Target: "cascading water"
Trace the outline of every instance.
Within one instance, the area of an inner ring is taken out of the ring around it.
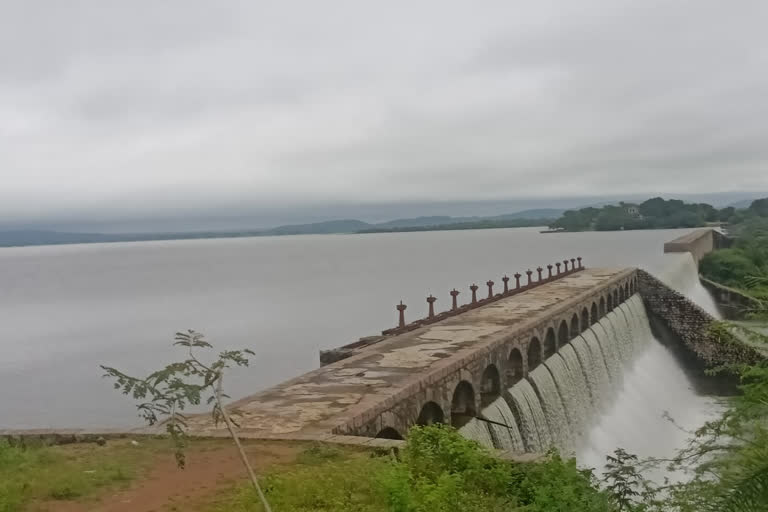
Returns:
[[[534,388],[542,406],[552,441],[554,445],[566,451],[570,451],[573,446],[573,439],[563,403],[563,399],[560,394],[549,369],[544,363],[529,373],[529,379]]]
[[[488,447],[494,447],[492,437],[488,426],[489,424],[476,418],[472,418],[462,426],[458,428],[458,431],[465,437],[476,441],[482,445]]]
[[[542,406],[536,393],[527,379],[523,379],[507,390],[512,401],[511,406],[517,410],[521,423],[521,433],[528,451],[544,451],[552,446],[552,440]]]
[[[561,348],[559,354],[551,358],[546,363],[552,371],[553,376],[566,406],[566,412],[572,425],[577,429],[577,437],[581,437],[584,433],[593,410],[593,403],[585,376],[574,347],[569,344]]]
[[[646,313],[641,299],[636,295],[617,307],[529,373],[528,377],[520,381],[482,410],[480,416],[488,421],[474,419],[459,429],[463,434],[487,446],[508,450],[541,452],[554,445],[566,453],[572,452],[585,443],[585,439],[592,440],[596,413],[610,406],[624,378],[624,369],[652,338]]]
[[[488,428],[490,429],[497,448],[505,450],[512,450],[517,452],[521,452],[525,451],[525,446],[515,418],[506,400],[502,397],[498,397],[488,406],[482,409],[481,416],[495,423],[488,422]]]
[[[716,318],[721,318],[721,314],[713,298],[699,280],[698,266],[691,253],[685,252],[681,253],[668,253],[664,255],[663,264],[659,272],[653,273],[668,286],[685,295],[690,299]]]

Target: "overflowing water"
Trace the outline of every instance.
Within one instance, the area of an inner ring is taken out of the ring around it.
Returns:
[[[510,421],[519,423],[509,429],[492,424],[484,430],[475,425],[461,429],[463,434],[491,447],[539,452],[554,446],[565,453],[576,453],[579,463],[594,467],[602,467],[605,455],[620,447],[643,456],[667,456],[684,443],[686,434],[665,417],[671,415],[693,428],[712,416],[711,399],[695,395],[690,382],[670,351],[653,336],[646,311],[639,295],[634,295],[575,338],[482,411],[484,418],[510,426]]]
[[[481,410],[481,417],[491,420],[487,425],[490,430],[495,445],[504,450],[510,450],[518,452],[525,451],[525,446],[515,418],[506,400],[502,397],[498,397],[495,401]]]

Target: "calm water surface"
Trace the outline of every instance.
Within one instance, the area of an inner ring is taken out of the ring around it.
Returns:
[[[463,292],[459,298],[467,301],[468,285],[493,279],[501,286],[501,277],[561,259],[582,256],[586,266],[641,266],[660,273],[667,263],[662,254],[662,244],[687,230],[590,233],[541,234],[534,228],[354,235],[302,236],[33,247],[0,249],[0,428],[79,427],[123,426],[139,424],[131,400],[117,395],[101,376],[100,364],[108,364],[140,375],[182,356],[170,346],[176,331],[191,328],[205,333],[218,349],[249,347],[258,353],[250,368],[235,371],[227,387],[235,399],[319,366],[317,350],[344,344],[395,325],[395,303],[405,301],[409,320],[426,314],[425,297],[431,293],[438,297],[437,310],[447,309],[453,286]]]

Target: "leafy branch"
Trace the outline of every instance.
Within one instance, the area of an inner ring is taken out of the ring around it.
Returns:
[[[138,401],[137,408],[140,416],[151,426],[165,422],[165,429],[173,441],[175,449],[175,457],[178,467],[182,469],[186,466],[185,448],[187,444],[187,418],[183,412],[190,406],[200,405],[204,396],[206,404],[212,406],[211,412],[214,423],[224,422],[238,450],[249,477],[267,512],[271,509],[260,486],[235,430],[237,426],[224,407],[223,400],[230,397],[223,392],[223,379],[225,370],[234,366],[246,368],[249,364],[248,356],[255,356],[254,352],[248,349],[223,351],[213,363],[205,364],[196,356],[196,350],[214,348],[204,339],[204,335],[193,330],[176,333],[173,345],[186,348],[187,358],[180,362],[172,363],[144,378],[132,377],[112,367],[100,366],[105,372],[105,377],[115,379],[114,388]]]

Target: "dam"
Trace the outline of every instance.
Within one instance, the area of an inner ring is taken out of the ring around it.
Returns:
[[[438,423],[452,424],[464,435],[487,446],[515,453],[540,452],[554,446],[569,454],[582,445],[596,419],[613,402],[622,386],[625,369],[653,338],[648,314],[661,316],[690,353],[705,362],[752,361],[761,356],[748,347],[717,343],[704,329],[713,318],[701,308],[648,273],[635,268],[587,268],[575,259],[564,261],[564,267],[550,265],[527,271],[525,277],[517,273],[511,287],[505,275],[503,291],[495,293],[489,280],[487,298],[477,299],[478,285],[471,286],[472,301],[459,307],[454,289],[452,309],[438,314],[434,310],[435,297],[428,296],[428,317],[405,323],[406,304],[398,304],[399,324],[381,334],[324,354],[323,367],[231,404],[231,413],[236,417],[243,437],[264,438],[332,439],[336,436],[403,439],[411,426]],[[207,416],[190,417],[190,431],[196,435],[220,435],[222,427],[214,425]],[[687,236],[702,251],[700,238]],[[669,252],[679,252],[683,240]]]

